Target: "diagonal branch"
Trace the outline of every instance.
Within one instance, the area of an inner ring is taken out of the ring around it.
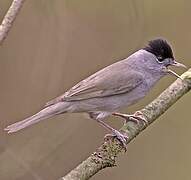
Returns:
[[[2,44],[4,40],[7,36],[9,31],[11,28],[14,21],[15,20],[18,13],[21,8],[23,3],[24,3],[24,0],[13,0],[13,1],[9,9],[4,17],[1,25],[0,26],[0,45]]]
[[[129,123],[124,124],[120,131],[129,136],[129,140],[127,141],[127,145],[133,139],[141,132],[172,106],[174,103],[191,89],[191,69],[190,69],[181,76],[182,80],[178,79],[173,83],[158,97],[152,102],[144,108],[141,111],[146,119],[150,122],[146,125],[142,124],[136,124],[132,122],[127,122]],[[115,166],[116,160],[119,154],[123,152],[124,150],[121,144],[115,138],[111,138],[104,141],[104,143],[92,154],[84,161],[80,164],[74,169],[65,176],[59,179],[62,180],[84,180],[88,179],[94,175],[101,170],[107,167],[111,167]]]

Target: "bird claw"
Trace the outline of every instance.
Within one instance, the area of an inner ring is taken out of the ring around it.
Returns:
[[[147,119],[145,117],[141,111],[136,111],[132,116],[133,118],[137,119],[138,124],[141,120],[143,122],[145,126],[146,125],[149,123]]]
[[[147,119],[146,119],[141,111],[136,111],[134,114],[130,115],[125,115],[127,116],[124,115],[125,120],[126,118],[126,123],[130,121],[134,122],[136,124],[140,124],[138,123],[143,122],[143,123],[145,127],[148,123]]]
[[[122,118],[124,118],[126,123],[130,121],[134,122],[136,124],[140,124],[138,123],[142,122],[144,123],[144,127],[145,126],[149,123],[141,111],[136,111],[135,113],[131,115],[127,114],[117,113],[113,113],[114,116],[118,116]]]
[[[125,150],[126,152],[127,148],[127,144],[128,136],[124,135],[123,134],[116,130],[116,131],[112,133],[114,134],[108,134],[103,138],[106,140],[109,138],[115,138],[120,142],[122,146]]]

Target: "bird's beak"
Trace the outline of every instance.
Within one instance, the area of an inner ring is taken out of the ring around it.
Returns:
[[[185,65],[174,60],[173,60],[171,64],[169,65],[179,67],[187,68]],[[170,69],[167,68],[167,72],[175,76],[176,76],[176,77],[181,79],[181,77],[176,73]]]
[[[187,68],[185,65],[174,60],[171,64],[173,66],[180,67]]]

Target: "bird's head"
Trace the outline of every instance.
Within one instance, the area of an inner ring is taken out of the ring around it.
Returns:
[[[142,48],[145,50],[150,53],[151,53],[155,56],[154,61],[156,62],[154,62],[156,69],[158,66],[158,70],[162,71],[161,72],[161,73],[168,74],[172,74],[179,78],[181,77],[173,71],[168,68],[171,66],[182,67],[186,68],[186,66],[185,65],[180,63],[175,60],[172,49],[168,42],[166,40],[159,38],[160,39],[156,39],[149,41],[149,42],[146,47]],[[152,61],[151,63],[153,63]]]

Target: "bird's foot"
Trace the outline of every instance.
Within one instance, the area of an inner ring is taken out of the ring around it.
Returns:
[[[142,122],[145,124],[143,125],[147,125],[149,123],[147,119],[146,119],[144,115],[141,111],[137,111],[132,115],[130,115],[130,119],[133,118],[137,120],[137,123]]]
[[[127,114],[117,113],[113,113],[114,116],[118,116],[124,118],[126,122],[132,121],[133,122],[137,124],[141,122],[145,123],[143,124],[145,125],[149,124],[148,123],[147,119],[146,119],[141,111],[136,111],[135,113],[131,115]]]
[[[116,130],[112,132],[114,133],[112,134],[105,134],[107,135],[103,138],[106,140],[109,138],[116,138],[121,144],[125,150],[126,152],[127,148],[127,144],[128,136],[127,136]]]

